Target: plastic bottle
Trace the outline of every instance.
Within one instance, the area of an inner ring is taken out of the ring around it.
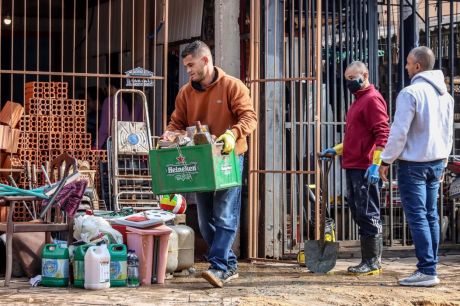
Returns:
[[[41,254],[42,260],[42,276],[41,285],[51,287],[64,287],[68,285],[69,279],[69,255],[68,248],[61,247],[57,244],[46,244],[43,249]]]
[[[140,285],[139,276],[139,261],[137,256],[133,250],[128,250],[128,255],[127,259],[128,265],[127,270],[127,286],[130,287],[137,287]]]
[[[74,280],[73,282],[75,287],[82,288],[84,288],[85,264],[85,255],[89,247],[93,245],[89,244],[84,244],[86,245],[81,245],[75,248],[74,255],[73,270]]]
[[[109,244],[110,262],[110,287],[121,287],[127,285],[127,250],[125,244]]]
[[[93,290],[109,288],[110,286],[110,254],[107,248],[107,244],[103,244],[99,246],[93,246],[89,247],[85,255],[85,281],[84,283],[85,289],[93,289]]]

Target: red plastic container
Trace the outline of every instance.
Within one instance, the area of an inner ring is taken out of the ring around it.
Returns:
[[[127,244],[127,234],[126,225],[121,225],[111,224],[112,228],[116,230],[122,234],[123,242],[123,244]]]
[[[172,229],[165,225],[161,225],[155,227],[142,229],[130,227],[126,227],[127,241],[128,249],[134,250],[139,259],[139,274],[141,285],[149,285],[152,283],[156,283],[163,284],[165,279],[167,261],[168,251],[168,244],[169,236],[172,231]]]

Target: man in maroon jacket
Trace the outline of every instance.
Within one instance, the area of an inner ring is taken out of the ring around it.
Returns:
[[[322,155],[342,155],[342,167],[346,170],[347,196],[347,202],[350,208],[353,218],[359,227],[362,257],[361,264],[347,268],[349,273],[363,275],[376,275],[381,273],[381,266],[380,262],[383,245],[382,240],[382,226],[380,217],[379,194],[379,175],[378,170],[381,162],[380,154],[386,144],[389,133],[389,127],[386,102],[381,95],[368,80],[369,73],[365,64],[359,61],[350,63],[345,72],[347,87],[354,96],[355,100],[350,107],[346,116],[346,122],[345,137],[342,143],[321,152]]]

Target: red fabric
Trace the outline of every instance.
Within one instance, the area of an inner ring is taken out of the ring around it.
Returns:
[[[460,162],[452,161],[454,162],[450,162],[447,164],[447,168],[451,171],[456,174],[460,174]]]
[[[145,216],[130,216],[124,219],[130,221],[135,222],[140,222],[148,220]]]
[[[116,230],[122,234],[123,239],[123,243],[126,244],[127,244],[127,238],[126,225],[121,225],[111,224],[112,228]]]
[[[371,85],[366,88],[358,91],[355,94],[356,99],[350,107],[346,116],[346,122],[345,137],[343,143],[344,148],[343,152],[342,165],[343,169],[367,169],[372,163],[373,152],[376,146],[384,147],[387,142],[390,130],[388,121],[389,119],[387,112],[387,105],[384,99],[374,86]]]

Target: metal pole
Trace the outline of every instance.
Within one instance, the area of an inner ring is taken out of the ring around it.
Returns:
[[[438,8],[437,17],[438,24],[437,28],[438,32],[437,46],[438,52],[437,51],[438,63],[438,69],[441,69],[442,67],[442,0],[438,0],[437,2]]]
[[[315,36],[317,44],[316,46],[315,61],[316,90],[316,100],[315,131],[315,158],[316,162],[315,175],[315,195],[316,199],[315,207],[316,205],[315,216],[315,241],[320,239],[320,193],[319,186],[321,185],[320,178],[320,162],[316,153],[321,146],[321,86],[322,88],[321,79],[321,49],[322,35],[321,31],[322,23],[322,17],[321,13],[322,5],[322,0],[316,0],[316,32]]]
[[[454,43],[455,45],[454,36],[454,26],[453,22],[454,16],[454,5],[453,0],[450,0],[450,24],[449,29],[450,27],[449,38],[449,56],[450,86],[450,93],[453,97],[454,95],[454,74],[455,70],[454,63]]]
[[[163,0],[163,7],[164,35],[163,58],[163,74],[164,78],[163,83],[163,94],[162,92],[163,100],[163,110],[162,108],[163,116],[163,128],[165,131],[167,124],[167,87],[167,79],[168,69],[167,71],[168,65],[168,33],[169,29],[168,24],[169,4],[169,0]]]
[[[430,37],[430,30],[429,25],[430,21],[429,4],[429,0],[425,0],[425,34],[426,38],[425,43],[427,47],[430,47],[430,42],[431,44]]]
[[[392,31],[391,23],[392,9],[391,5],[391,1],[387,1],[387,52],[387,63],[388,61],[387,70],[387,76],[388,88],[387,86],[388,94],[387,100],[389,112],[388,110],[390,118],[392,115],[392,110],[393,106],[392,99],[392,93],[393,89],[392,84],[392,36],[391,29]],[[393,246],[394,234],[393,230],[394,224],[393,207],[393,203],[391,194],[392,186],[392,172],[390,167],[389,185],[388,188],[390,195],[389,209],[390,211],[389,215],[390,229],[389,234],[390,232],[390,246]]]

